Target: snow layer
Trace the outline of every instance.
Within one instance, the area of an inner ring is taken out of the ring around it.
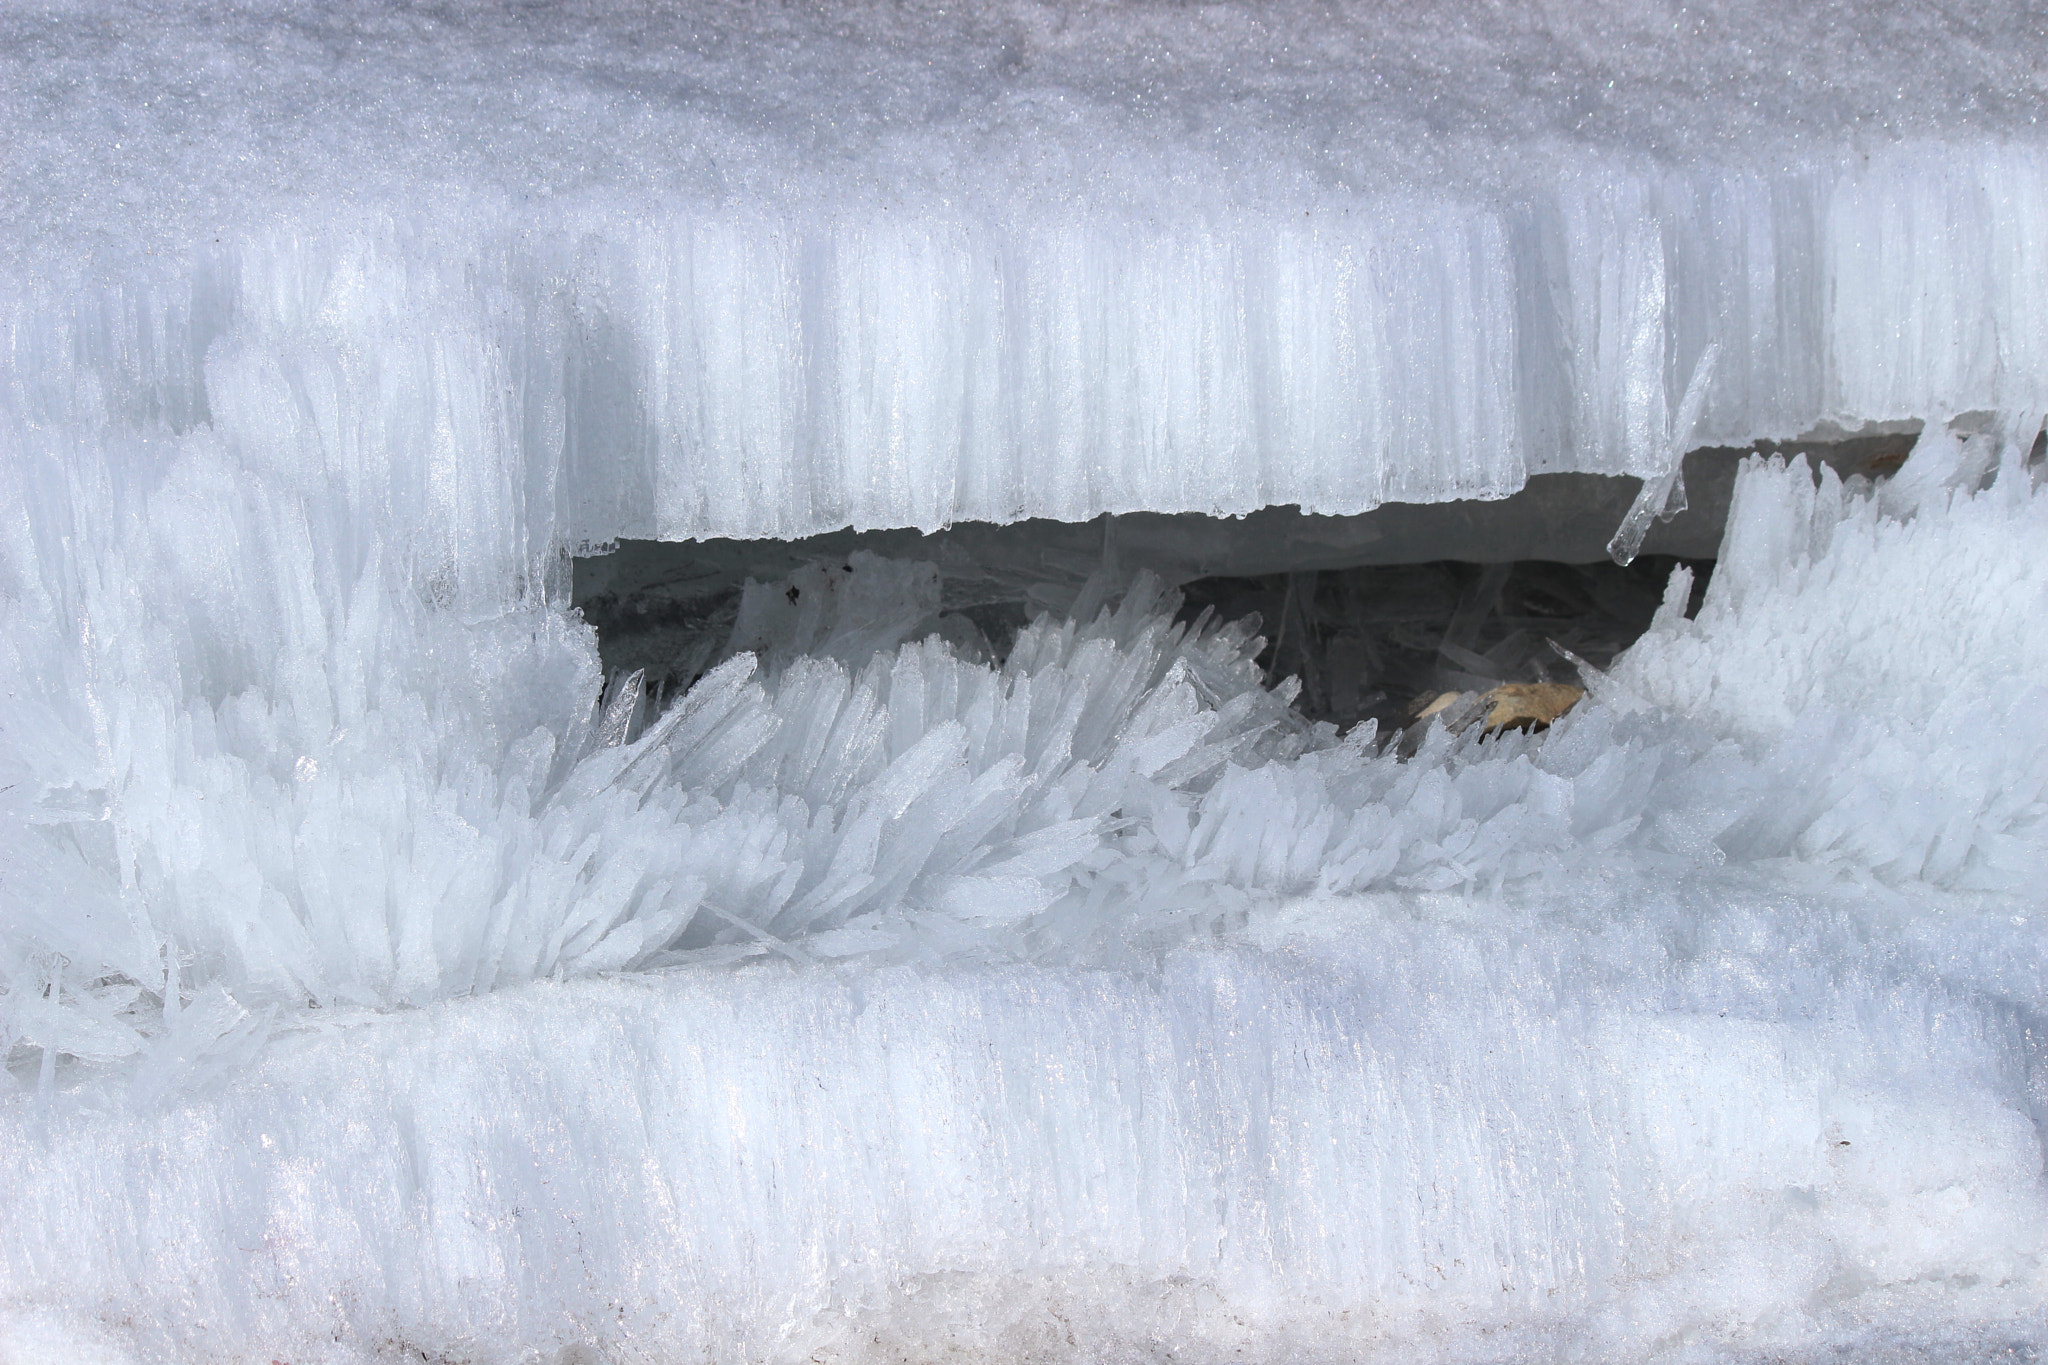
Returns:
[[[1723,349],[1697,438],[1734,445],[1839,424],[2042,406],[2046,355],[2031,303],[2048,292],[2040,16],[2025,4],[1804,11],[1755,5],[1039,7],[696,5],[628,16],[572,7],[98,7],[0,13],[0,108],[16,133],[0,160],[0,267],[8,281],[6,369],[28,420],[69,401],[81,366],[110,414],[187,424],[291,412],[305,460],[337,469],[440,427],[455,435],[451,481],[516,487],[535,542],[757,535],[1146,510],[1242,513],[1276,503],[1347,514],[1385,502],[1504,496],[1541,471],[1655,474],[1681,388],[1709,343]]]
[[[1597,892],[1573,916],[1376,900],[1286,905],[1261,927],[1269,945],[1180,950],[1151,978],[1026,968],[809,972],[782,966],[525,989],[409,1015],[344,1023],[283,1043],[218,1099],[134,1116],[8,1106],[4,1272],[12,1290],[80,1337],[95,1323],[112,1359],[892,1359],[951,1349],[983,1358],[1395,1359],[1712,1358],[1750,1349],[1830,1358],[1829,1345],[1969,1324],[1979,1352],[2038,1337],[2045,1203],[2038,1138],[2014,1085],[2027,1030],[1984,1000],[1897,980],[1855,947],[1857,916],[1777,895],[1700,915],[1667,891],[1601,902]]]

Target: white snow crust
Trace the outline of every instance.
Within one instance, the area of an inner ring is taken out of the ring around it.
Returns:
[[[2039,15],[2024,7],[1577,6],[684,8],[8,6],[0,15],[0,1295],[0,1361],[1219,1360],[2021,1359],[2047,1342],[2048,488],[2029,456],[2048,406],[2048,183]],[[1819,422],[1926,421],[1915,455],[1883,485],[1761,459],[1745,464],[1703,607],[1678,574],[1656,624],[1545,734],[1427,733],[1415,749],[1307,723],[1260,671],[1250,624],[1177,622],[1172,591],[1112,567],[995,660],[971,632],[928,633],[937,569],[861,555],[748,589],[730,657],[670,705],[601,678],[594,634],[567,606],[569,552],[622,537],[795,536],[836,527],[1501,496],[1543,470],[1668,474],[1708,348],[1696,442],[1791,436]]]
[[[1244,513],[1270,504],[1349,514],[1386,502],[1504,497],[1541,471],[1655,474],[1677,396],[1708,344],[1723,356],[1697,432],[1701,445],[1798,436],[1812,427],[2043,407],[2048,360],[2033,303],[2048,291],[2041,16],[2028,4],[1800,7],[1756,4],[1042,6],[694,4],[680,7],[13,5],[0,12],[0,276],[9,284],[9,354],[31,418],[74,395],[37,377],[84,367],[109,411],[188,423],[295,406],[316,460],[375,463],[412,420],[456,434],[448,478],[511,485],[537,542],[765,535],[1138,511]]]

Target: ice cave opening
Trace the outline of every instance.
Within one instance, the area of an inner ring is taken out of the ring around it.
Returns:
[[[765,595],[743,606],[748,584],[771,585],[797,608],[803,591],[793,572],[838,563],[840,572],[817,580],[835,593],[874,597],[875,631],[861,647],[944,633],[960,649],[999,662],[1035,615],[1069,613],[1092,583],[1098,596],[1144,569],[1181,594],[1180,618],[1191,621],[1206,609],[1223,621],[1255,618],[1264,644],[1255,659],[1269,683],[1297,676],[1296,709],[1345,730],[1370,717],[1389,736],[1413,720],[1419,705],[1445,692],[1575,679],[1570,658],[1604,668],[1650,625],[1673,569],[1685,567],[1693,578],[1687,616],[1698,611],[1724,531],[1737,464],[1747,454],[1779,455],[1874,482],[1889,478],[1910,454],[1919,425],[1901,422],[1888,429],[1688,453],[1683,470],[1688,496],[1653,524],[1641,552],[1618,564],[1607,546],[1636,492],[1636,480],[1588,475],[1541,475],[1502,500],[1389,505],[1351,516],[1318,516],[1279,506],[1228,519],[1196,513],[1103,515],[1090,522],[958,523],[935,531],[843,529],[794,540],[621,541],[574,559],[570,603],[595,630],[608,688],[636,673],[654,711],[736,651],[766,644]],[[930,566],[930,576],[863,591],[853,581],[855,554]]]

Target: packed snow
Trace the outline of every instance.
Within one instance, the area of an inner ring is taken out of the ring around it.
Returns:
[[[633,16],[586,9],[8,6],[0,29],[0,1112],[0,1361],[1187,1360],[2029,1359],[2048,1343],[2048,486],[2037,454],[2048,397],[2048,163],[2040,17],[2025,8],[1576,5],[1549,8],[697,6]],[[1105,550],[1027,600],[1043,609],[1009,639],[946,609],[949,562],[854,551],[751,583],[687,692],[610,675],[571,596],[572,555],[628,538],[760,537],[1125,513],[1331,512],[1511,494],[1535,474],[1634,474],[1615,557],[1681,500],[1689,447],[1924,422],[1904,467],[1875,481],[1796,458],[1745,462],[1704,599],[1681,568],[1648,632],[1612,661],[1554,660],[1588,695],[1545,731],[1316,722],[1264,667],[1259,623],[1181,611],[1183,579]]]

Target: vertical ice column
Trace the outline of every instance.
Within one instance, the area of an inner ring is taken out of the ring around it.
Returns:
[[[1830,399],[1837,411],[1873,418],[1918,417],[1970,409],[2040,409],[2048,399],[2048,322],[2041,316],[2048,297],[2048,170],[2038,152],[2008,147],[1958,149],[1937,146],[1894,148],[1875,154],[1843,175],[1826,219],[1829,303],[1827,350],[1835,365]]]
[[[2028,148],[1922,145],[1766,171],[1585,163],[1542,192],[1494,201],[1391,192],[1155,218],[1121,211],[909,205],[829,214],[679,205],[592,220],[481,209],[471,219],[343,222],[232,238],[192,269],[17,301],[9,369],[23,414],[82,411],[88,401],[122,424],[215,425],[266,468],[285,461],[408,519],[454,518],[436,533],[528,579],[547,544],[722,535],[792,538],[842,526],[921,526],[1146,510],[1239,513],[1278,503],[1338,514],[1394,502],[1505,496],[1535,472],[1649,473],[1659,468],[1675,401],[1709,343],[1723,348],[1696,439],[1706,445],[1793,438],[1821,421],[1903,420],[1951,410],[2035,407],[2048,398],[2048,337],[2032,315],[2048,284],[2048,171]],[[526,529],[492,549],[506,510]],[[372,495],[371,463],[394,482]]]
[[[1102,512],[1154,509],[1239,513],[1280,502],[1347,512],[1389,501],[1505,495],[1525,479],[1514,368],[1514,279],[1503,222],[1495,216],[1394,203],[1335,217],[1165,225],[1071,217],[1007,228],[905,218],[775,231],[766,225],[710,219],[648,230],[603,258],[582,324],[620,371],[605,393],[632,396],[601,413],[571,407],[570,431],[615,426],[605,450],[569,460],[570,524],[581,538],[722,534],[796,536],[840,525],[937,527],[959,519],[1089,518]]]

